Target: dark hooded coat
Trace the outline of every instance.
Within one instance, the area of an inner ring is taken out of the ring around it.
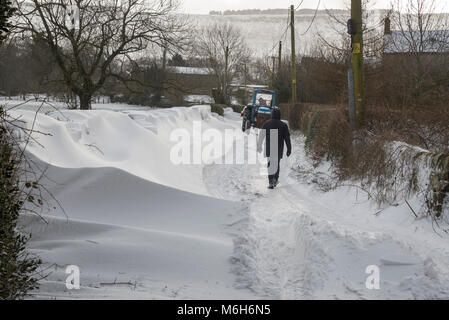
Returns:
[[[265,149],[265,156],[270,157],[270,150],[271,145],[270,136],[270,130],[277,130],[277,135],[278,141],[277,145],[278,149],[278,153],[277,155],[280,160],[283,156],[284,150],[284,142],[287,146],[287,152],[291,153],[291,144],[289,128],[285,122],[281,121],[281,114],[280,110],[276,108],[272,112],[272,118],[266,121],[263,126],[260,134],[258,144],[259,148],[261,147],[264,138],[266,138]]]

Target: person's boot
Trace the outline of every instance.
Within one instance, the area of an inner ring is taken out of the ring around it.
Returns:
[[[270,189],[274,189],[274,184],[273,183],[269,183],[268,189],[269,188]]]
[[[275,178],[273,181],[273,186],[276,187],[277,186],[279,182],[278,179]]]

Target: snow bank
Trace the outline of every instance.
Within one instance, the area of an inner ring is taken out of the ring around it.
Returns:
[[[51,297],[114,298],[158,298],[206,298],[219,296],[225,298],[236,294],[242,298],[251,296],[246,292],[234,292],[232,285],[234,280],[229,271],[228,257],[232,254],[233,242],[225,233],[224,224],[234,221],[235,203],[189,193],[150,182],[115,168],[91,168],[69,169],[49,166],[46,174],[54,182],[44,181],[69,215],[67,220],[59,210],[43,216],[49,224],[44,223],[35,215],[26,215],[22,223],[33,235],[30,248],[44,260],[45,266],[54,271],[35,295],[40,298]],[[69,265],[77,265],[81,271],[81,289],[72,291],[65,289],[65,268]]]
[[[10,115],[26,123],[28,127],[45,134],[33,133],[36,140],[31,142],[27,150],[39,169],[46,172],[41,182],[55,197],[63,209],[50,200],[50,210],[42,213],[46,223],[34,215],[24,215],[20,225],[33,235],[30,245],[32,252],[40,256],[44,262],[44,270],[53,272],[41,284],[41,289],[33,294],[38,298],[175,298],[255,298],[249,290],[236,290],[229,260],[233,250],[233,243],[226,226],[239,220],[241,203],[211,198],[202,182],[202,165],[175,166],[171,163],[169,156],[172,143],[169,138],[172,130],[182,128],[191,133],[194,121],[201,121],[203,130],[232,128],[237,125],[211,113],[209,106],[152,110],[124,110],[117,112],[106,110],[77,111],[63,110],[45,114],[24,110],[11,110]],[[81,272],[81,290],[68,290],[65,285],[67,265],[77,265]]]
[[[182,166],[172,164],[170,157],[170,150],[174,143],[170,141],[170,134],[175,129],[185,129],[192,133],[193,121],[201,121],[203,130],[213,127],[220,129],[231,126],[211,115],[210,106],[195,106],[197,107],[163,109],[151,111],[129,111],[117,112],[105,110],[75,111],[68,110],[56,111],[44,114],[24,110],[10,111],[12,117],[25,121],[30,129],[34,121],[34,129],[47,135],[33,134],[38,143],[32,141],[28,147],[28,151],[43,161],[52,165],[67,168],[102,167],[114,167],[151,181],[183,190],[200,194],[209,194],[202,183],[201,166],[192,165]]]
[[[207,104],[214,103],[214,98],[208,95],[186,95],[188,96],[184,96],[184,101],[188,102],[195,103]]]

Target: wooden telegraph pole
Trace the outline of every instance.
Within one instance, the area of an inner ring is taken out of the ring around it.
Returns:
[[[281,65],[282,59],[281,61],[282,57],[282,41],[280,41],[279,44],[279,48],[278,63],[278,70],[277,68],[278,74],[280,74]]]
[[[225,73],[224,86],[223,91],[224,89],[223,96],[226,104],[228,104],[228,73],[229,55],[229,48],[228,45],[225,49]]]
[[[364,119],[364,76],[363,53],[363,41],[362,18],[362,9],[361,0],[351,0],[351,22],[353,30],[352,35],[352,62],[354,85],[354,94],[355,116],[356,127],[360,129],[363,125]]]
[[[291,19],[290,23],[291,31],[291,48],[292,52],[291,57],[291,66],[292,86],[292,103],[296,103],[296,66],[295,45],[295,33],[294,18],[294,14],[295,8],[294,10],[294,5],[291,5]]]
[[[275,69],[276,57],[274,56],[270,57],[272,58],[272,66],[271,71],[272,83],[272,87],[274,87],[275,79]]]

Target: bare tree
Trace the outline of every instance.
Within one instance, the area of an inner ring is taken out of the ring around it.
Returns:
[[[250,53],[239,30],[229,24],[216,24],[211,27],[203,28],[199,34],[199,39],[197,40],[196,49],[197,54],[203,58],[207,66],[215,75],[220,86],[219,91],[220,96],[224,103],[230,104],[230,83],[237,77],[241,66],[245,64],[248,60]]]
[[[412,81],[411,86],[412,95],[415,99],[420,97],[427,92],[445,84],[447,88],[449,81],[449,68],[447,67],[449,62],[449,15],[437,12],[437,0],[408,0],[405,2],[397,0],[393,0],[391,4],[392,6],[392,13],[391,18],[393,30],[386,37],[386,53],[391,54],[397,68],[401,70],[402,77]],[[394,56],[400,55],[400,59]]]
[[[80,109],[90,109],[91,98],[105,83],[110,78],[115,78],[126,84],[131,81],[122,70],[133,61],[145,49],[150,45],[164,47],[168,46],[179,47],[180,43],[178,36],[186,25],[173,14],[178,5],[176,0],[15,0],[15,4],[18,9],[19,20],[16,24],[16,31],[33,36],[45,42],[49,47],[55,58],[63,76],[63,80],[67,87],[80,98]]]
[[[323,57],[329,58],[332,62],[336,62],[349,64],[352,50],[351,46],[350,37],[347,32],[347,22],[350,17],[350,2],[346,0],[347,9],[346,14],[342,14],[341,11],[326,10],[329,20],[329,28],[332,32],[326,34],[318,33],[318,50]],[[362,29],[364,40],[364,57],[368,59],[373,59],[378,58],[382,55],[383,49],[383,30],[382,26],[384,22],[383,17],[379,18],[379,13],[372,9],[376,4],[377,0],[362,0],[362,10],[363,22]]]

